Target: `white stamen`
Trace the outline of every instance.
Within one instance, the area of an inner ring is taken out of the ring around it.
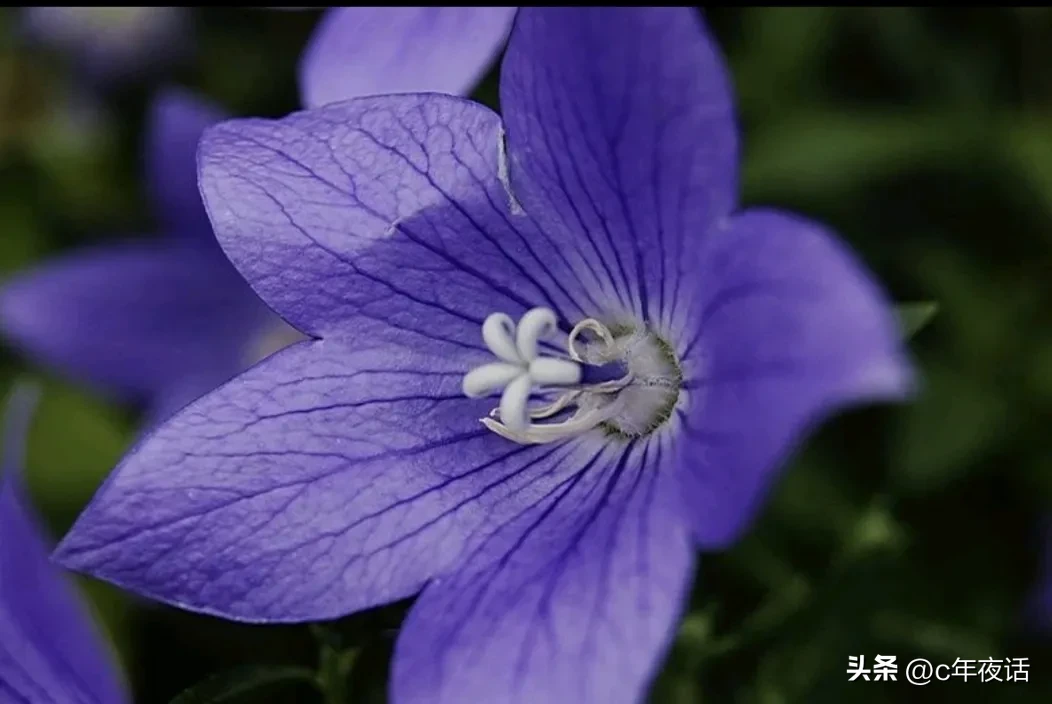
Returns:
[[[573,361],[583,361],[580,355],[577,351],[575,345],[577,338],[584,329],[588,329],[598,334],[608,348],[614,345],[613,337],[607,328],[600,322],[592,318],[588,318],[579,322],[571,331],[568,337],[568,353]]]
[[[568,339],[568,353],[573,361],[561,358],[538,356],[538,341],[557,331],[556,318],[551,309],[535,308],[524,313],[517,327],[509,316],[498,312],[488,316],[483,325],[483,339],[488,348],[502,361],[483,365],[466,374],[461,385],[466,396],[474,398],[503,389],[499,406],[480,421],[489,429],[505,438],[525,444],[554,442],[586,432],[619,413],[623,403],[616,394],[632,381],[631,373],[623,378],[583,387],[579,386],[582,378],[582,357],[575,344],[582,329],[591,330],[611,349],[615,339],[606,327],[594,319],[586,319],[575,326]],[[531,409],[528,404],[533,388],[565,387],[565,391],[553,401]],[[572,405],[577,405],[577,411],[567,420],[558,423],[536,424],[530,421],[551,417]]]
[[[622,405],[616,398],[605,405],[577,412],[569,419],[560,423],[544,424],[529,424],[522,430],[503,425],[489,418],[484,418],[481,422],[490,430],[507,439],[523,444],[538,444],[549,443],[577,436],[594,428],[601,423],[615,416],[620,410]]]
[[[574,390],[564,394],[552,403],[547,405],[530,409],[529,416],[533,419],[541,419],[549,417],[569,406],[579,397],[582,392],[578,390]]]
[[[483,324],[482,333],[485,344],[495,356],[511,364],[522,364],[527,361],[520,357],[515,343],[515,326],[510,316],[502,313],[495,313],[488,316]]]

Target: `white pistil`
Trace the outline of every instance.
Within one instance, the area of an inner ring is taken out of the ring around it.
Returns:
[[[568,354],[571,359],[539,356],[538,347],[540,339],[557,331],[555,314],[547,308],[534,308],[524,314],[516,327],[511,318],[503,313],[490,314],[483,323],[483,339],[488,349],[501,361],[481,365],[464,376],[462,387],[464,394],[475,399],[503,389],[499,406],[480,422],[500,436],[524,444],[553,442],[586,432],[617,414],[622,408],[616,397],[604,398],[604,394],[615,394],[629,383],[631,376],[585,387],[580,386],[583,359],[574,345],[582,330],[591,329],[608,347],[613,345],[613,337],[607,328],[593,318],[581,321],[568,336]],[[527,407],[531,392],[535,388],[563,387],[565,391],[552,402],[536,408]],[[574,404],[579,408],[569,419],[559,423],[539,424],[530,421],[549,417]],[[580,400],[585,393],[591,394],[586,404]]]
[[[510,316],[500,313],[494,313],[487,317],[484,322],[482,331],[485,344],[495,356],[511,364],[521,364],[525,361],[517,349],[514,337],[515,333],[515,326]]]
[[[469,397],[473,398],[485,396],[492,392],[502,389],[522,373],[522,366],[501,362],[486,364],[473,370],[466,375],[463,381],[463,392]]]

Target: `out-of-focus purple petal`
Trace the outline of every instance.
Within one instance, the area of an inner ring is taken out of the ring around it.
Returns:
[[[668,314],[687,274],[678,270],[678,261],[737,205],[737,137],[728,75],[722,60],[693,8],[602,8],[522,8],[501,69],[501,104],[507,132],[508,171],[511,191],[525,210],[540,219],[543,229],[585,241],[588,265],[615,286],[625,312],[668,328],[680,324]]]
[[[265,321],[250,335],[246,336],[241,345],[234,344],[235,350],[241,350],[240,359],[235,358],[235,366],[218,368],[213,365],[195,370],[182,371],[179,375],[154,394],[145,423],[146,427],[152,427],[167,419],[193,401],[216,388],[223,382],[290,345],[309,339],[285,323],[277,316],[268,311],[263,314]],[[255,297],[245,286],[245,295]],[[263,304],[259,303],[259,308],[262,312]]]
[[[34,7],[23,8],[22,27],[30,37],[70,53],[79,68],[90,78],[100,80],[119,80],[131,77],[171,60],[185,50],[189,23],[187,8],[173,7]]]
[[[587,449],[574,443],[558,447],[518,445],[504,441],[477,423],[490,403],[463,397],[460,387],[463,371],[458,361],[409,347],[401,348],[363,336],[351,346],[332,340],[304,342],[284,350],[183,410],[145,439],[114,472],[56,551],[61,562],[151,597],[196,610],[251,621],[298,621],[326,619],[416,593],[427,579],[448,569],[470,541],[534,498],[538,486],[577,469]]]
[[[684,497],[699,540],[705,545],[722,545],[734,539],[748,522],[782,462],[812,426],[846,405],[903,398],[912,388],[912,371],[904,352],[893,309],[867,271],[833,235],[815,223],[776,211],[756,209],[734,217],[726,226],[710,234],[692,258],[697,303],[686,312],[695,338],[677,341],[684,354],[684,373],[689,405],[680,415],[679,443]]]
[[[1052,631],[1052,513],[1043,517],[1040,534],[1041,546],[1038,560],[1039,568],[1037,584],[1030,595],[1024,610],[1027,620],[1039,630]]]
[[[196,157],[198,142],[205,128],[226,118],[225,114],[217,107],[182,89],[168,87],[157,94],[150,109],[147,128],[146,163],[148,183],[158,216],[171,234],[214,242],[210,224],[204,210],[197,182]]]
[[[305,51],[300,64],[301,100],[307,108],[368,95],[414,92],[436,92],[460,95],[468,92],[482,76],[502,47],[515,14],[515,7],[345,7],[330,9],[322,18]]]
[[[0,469],[0,701],[13,704],[38,703],[118,704],[127,700],[115,671],[105,655],[106,647],[73,589],[49,559],[49,549],[25,495],[21,480],[22,449],[34,403],[29,387],[20,387],[8,405],[4,442],[4,460]]]
[[[170,382],[152,394],[142,420],[143,428],[151,428],[170,418],[190,403],[216,388],[248,366],[242,368],[231,365],[220,370],[212,368],[202,370],[198,373],[184,371],[173,377]]]
[[[401,704],[471,702],[533,702],[587,704],[635,703],[644,699],[647,685],[672,635],[691,576],[694,550],[675,490],[674,457],[655,440],[630,445],[604,437],[588,463],[532,492],[529,504],[474,547],[457,573],[429,583],[406,621],[396,648],[392,680],[392,700]]]
[[[220,245],[259,295],[295,327],[317,337],[408,341],[432,354],[461,360],[462,370],[490,360],[479,338],[483,319],[499,310],[515,317],[534,306],[550,306],[562,321],[576,321],[612,307],[603,289],[588,290],[587,271],[579,277],[582,243],[538,229],[529,214],[514,211],[499,178],[500,123],[495,113],[459,98],[430,94],[363,98],[294,114],[281,120],[233,120],[208,129],[202,140],[199,158],[201,190]]]
[[[45,364],[104,389],[142,398],[163,390],[187,375],[211,377],[203,392],[229,378],[244,366],[245,343],[270,314],[252,293],[218,250],[143,240],[79,251],[17,276],[0,287],[0,331],[14,343]]]

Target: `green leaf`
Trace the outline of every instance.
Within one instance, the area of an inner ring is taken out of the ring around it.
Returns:
[[[837,37],[842,18],[846,15],[844,8],[827,7],[769,8],[747,8],[741,12],[742,46],[732,56],[738,100],[742,113],[747,116],[769,116],[771,112],[785,110],[787,103],[797,104],[813,100],[816,90],[821,84],[821,63],[828,48]]]
[[[729,634],[717,637],[706,631],[706,642],[698,642],[696,647],[704,648],[703,652],[709,657],[715,657],[736,651],[752,641],[757,640],[778,630],[792,617],[796,616],[805,608],[813,594],[813,589],[805,578],[796,576],[771,592],[769,597],[745,619],[736,625],[735,630]]]
[[[934,302],[911,302],[897,305],[897,311],[903,336],[907,339],[911,338],[930,323],[939,310],[938,304]]]
[[[809,109],[775,121],[768,121],[756,130],[749,142],[743,173],[746,201],[763,200],[774,194],[779,198],[799,194],[839,198],[846,192],[863,184],[892,175],[919,163],[952,163],[970,152],[967,148],[975,139],[975,128],[959,116],[936,111],[858,112]]]
[[[941,658],[951,661],[959,657],[974,659],[988,657],[998,649],[996,643],[987,635],[965,625],[940,622],[932,619],[887,611],[880,611],[874,617],[873,628],[880,637],[890,642],[897,642],[911,648],[918,648],[927,653],[937,655]]]
[[[27,178],[0,177],[0,222],[4,222],[4,233],[0,240],[0,282],[8,276],[26,267],[35,259],[39,257],[47,242],[48,236],[37,219],[33,210],[32,187]]]
[[[683,621],[677,638],[661,672],[652,687],[651,701],[673,704],[698,704],[703,700],[697,676],[713,631],[715,606],[710,604],[706,609],[687,615]]]
[[[921,392],[914,402],[905,407],[901,416],[902,426],[894,453],[892,478],[897,488],[917,494],[939,490],[966,473],[997,447],[1013,424],[1012,410],[996,383],[976,378],[967,372],[956,368],[939,364],[927,364],[924,369]]]
[[[1052,131],[1049,130],[1047,117],[1042,114],[1024,116],[1015,120],[1007,120],[990,133],[1000,135],[1004,145],[1003,152],[1013,165],[1028,181],[1043,200],[1048,211],[1052,213]]]
[[[209,704],[229,701],[255,689],[276,684],[299,682],[314,684],[314,675],[309,669],[298,667],[277,667],[270,665],[254,665],[236,669],[215,675],[186,690],[173,699],[170,704]]]
[[[64,523],[81,509],[126,449],[132,438],[131,426],[120,411],[94,396],[56,379],[46,378],[43,382],[44,392],[38,412],[29,436],[28,455],[28,479],[31,491],[44,511],[55,518],[62,518],[55,527],[62,528]]]
[[[316,638],[320,641],[319,664],[316,683],[323,695],[326,704],[343,704],[348,701],[348,682],[351,670],[360,652],[356,649],[345,649],[339,646],[341,640],[335,632],[321,625],[317,625],[312,629]]]
[[[883,500],[876,500],[866,510],[854,525],[842,550],[842,556],[847,559],[858,559],[874,552],[884,550],[901,551],[907,541],[906,530],[895,518]]]

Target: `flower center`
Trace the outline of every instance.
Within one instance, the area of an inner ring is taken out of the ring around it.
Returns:
[[[466,396],[474,398],[501,391],[501,402],[481,423],[500,436],[524,444],[556,442],[600,427],[621,437],[640,437],[653,432],[669,418],[678,398],[683,375],[671,347],[650,331],[626,327],[611,329],[593,318],[580,321],[566,338],[566,357],[558,353],[547,357],[541,354],[541,341],[558,333],[555,314],[547,308],[534,308],[523,315],[517,327],[508,315],[494,312],[483,322],[483,340],[490,351],[501,361],[481,365],[464,376],[462,387]],[[531,397],[541,402],[531,405]]]

